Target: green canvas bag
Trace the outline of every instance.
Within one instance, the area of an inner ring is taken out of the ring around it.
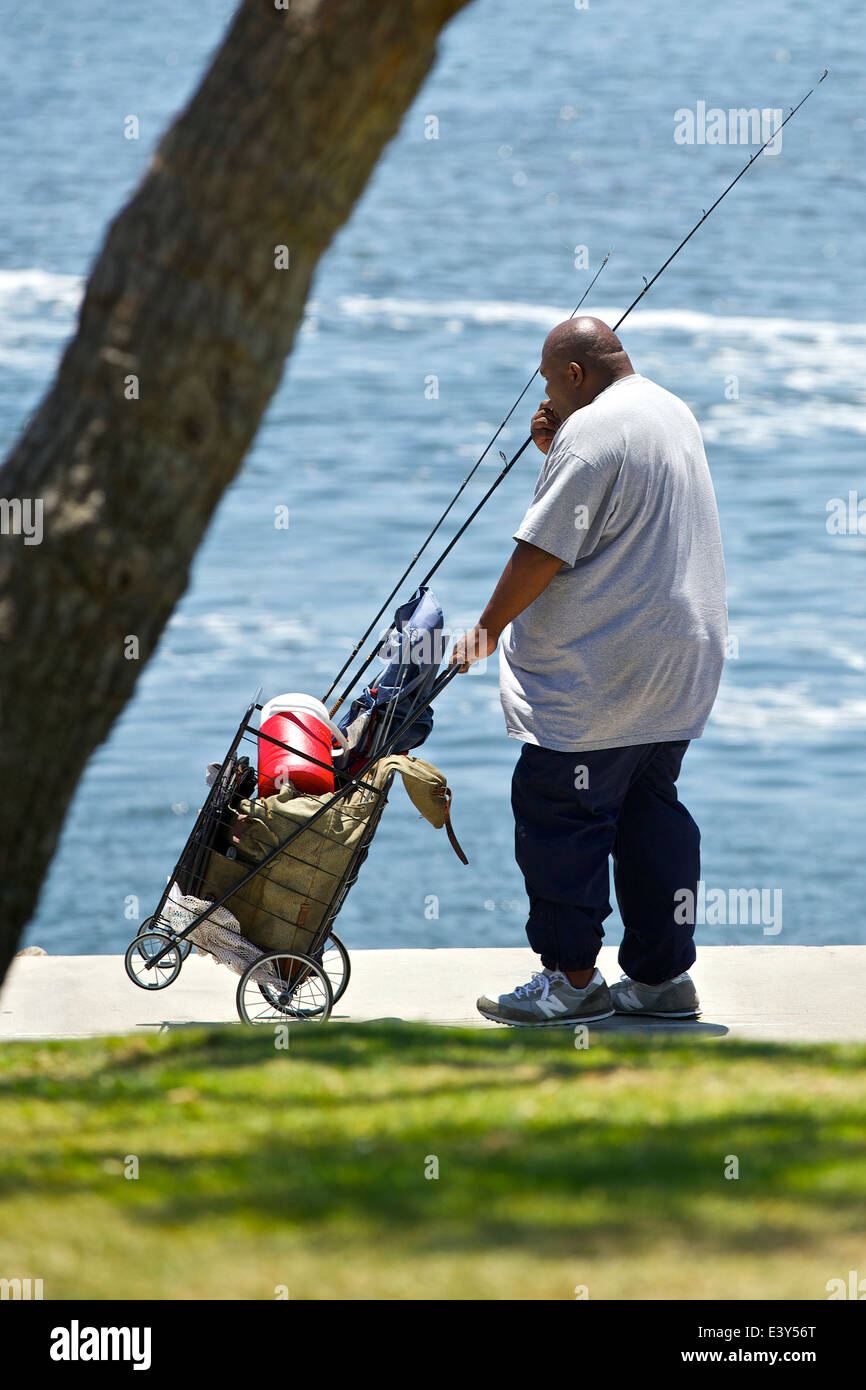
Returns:
[[[297,950],[307,954],[355,859],[374,814],[380,815],[393,777],[399,772],[409,797],[423,816],[436,828],[446,827],[450,842],[463,863],[469,863],[455,837],[450,819],[451,793],[444,774],[427,761],[403,755],[391,755],[381,759],[363,779],[375,787],[378,795],[362,787],[339,799],[245,885],[232,894],[224,904],[237,919],[244,935],[263,950]],[[230,815],[229,832],[234,842],[233,856],[212,852],[205,877],[205,896],[219,898],[323,807],[330,797],[299,794],[288,784],[275,795],[253,801],[242,799]]]

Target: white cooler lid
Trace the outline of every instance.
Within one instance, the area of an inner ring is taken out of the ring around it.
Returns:
[[[311,714],[328,727],[332,735],[344,749],[348,749],[348,742],[344,733],[332,720],[326,707],[322,701],[305,693],[287,693],[276,697],[265,704],[261,713],[261,725],[274,714],[295,712]]]

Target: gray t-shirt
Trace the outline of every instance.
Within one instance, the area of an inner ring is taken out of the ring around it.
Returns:
[[[540,472],[531,504],[516,535],[564,561],[545,591],[505,629],[500,650],[500,694],[509,736],[553,750],[576,751],[696,738],[702,733],[715,699],[723,667],[727,629],[724,561],[716,503],[699,427],[684,401],[637,373],[612,383],[589,405],[573,413],[558,429]]]

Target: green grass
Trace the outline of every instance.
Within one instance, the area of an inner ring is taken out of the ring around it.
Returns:
[[[43,1278],[45,1298],[271,1298],[282,1284],[293,1298],[573,1298],[576,1285],[588,1286],[590,1298],[826,1298],[826,1281],[866,1267],[863,1214],[866,1183],[866,1046],[782,1046],[619,1035],[576,1051],[568,1029],[533,1034],[388,1024],[330,1025],[293,1031],[289,1051],[275,1051],[273,1037],[235,1029],[189,1030],[132,1039],[6,1045],[0,1056],[0,1276]],[[739,1159],[739,1179],[723,1177],[728,1155]],[[123,1176],[128,1154],[138,1157],[138,1180]],[[439,1179],[425,1179],[425,1161],[438,1157]]]

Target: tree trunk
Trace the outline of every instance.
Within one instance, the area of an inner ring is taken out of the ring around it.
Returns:
[[[0,724],[5,793],[0,803],[0,981],[33,910],[72,795],[86,762],[124,707],[187,581],[189,565],[222,493],[236,473],[284,368],[317,262],[363,189],[375,163],[432,64],[439,30],[468,0],[292,0],[288,11],[269,0],[245,0],[196,95],[162,140],[143,183],[110,227],[87,287],[76,334],[66,350],[55,381],[0,473],[0,499],[42,501],[43,539],[34,545],[21,533],[0,535]],[[36,727],[51,730],[48,761],[36,754]],[[287,248],[290,269],[279,268],[282,247]],[[8,532],[15,513],[7,508],[2,529]]]

